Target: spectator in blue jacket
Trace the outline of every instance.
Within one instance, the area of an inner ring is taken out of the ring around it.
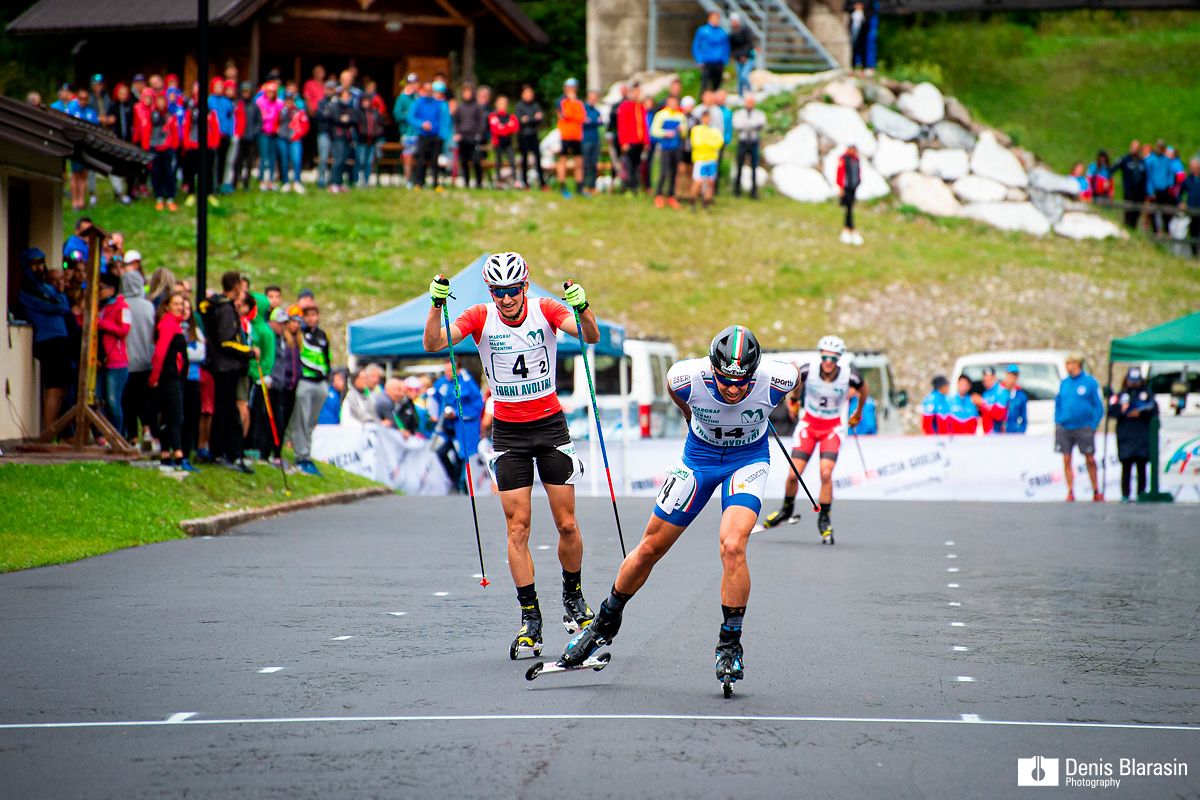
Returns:
[[[45,253],[35,247],[21,252],[19,259],[22,273],[17,299],[24,316],[30,323],[34,332],[33,354],[39,362],[43,392],[43,431],[57,418],[75,377],[73,366],[76,356],[71,352],[68,325],[68,320],[73,316],[69,300],[63,292],[64,275],[59,262],[47,263]]]
[[[1174,189],[1177,169],[1182,170],[1182,164],[1176,165],[1179,159],[1170,157],[1166,144],[1162,140],[1158,140],[1152,153],[1145,158],[1147,170],[1147,194],[1148,200],[1159,206],[1165,205],[1170,206],[1176,203]],[[1151,215],[1155,235],[1166,233],[1168,220],[1161,210],[1156,208]]]
[[[878,434],[876,407],[876,400],[872,397],[868,396],[864,404],[862,417],[858,425],[848,427],[848,432],[852,435],[874,435]],[[848,405],[848,412],[849,418],[853,418],[858,406],[859,395],[855,394],[850,397]]]
[[[332,372],[331,378],[327,386],[327,396],[319,414],[317,424],[328,425],[336,425],[340,423],[341,407],[347,386],[347,374],[343,369]]]
[[[707,23],[696,30],[692,44],[692,54],[701,71],[701,90],[718,89],[722,83],[724,69],[730,57],[730,45],[729,34],[720,26],[721,16],[716,10],[709,13]]]
[[[603,117],[598,107],[599,97],[597,90],[589,90],[586,95],[585,102],[585,119],[583,124],[582,154],[584,166],[584,194],[595,194],[601,144],[600,128],[604,123]]]
[[[435,383],[432,390],[437,407],[436,413],[442,441],[437,445],[435,451],[453,486],[465,491],[466,487],[463,469],[467,459],[477,453],[481,432],[481,417],[484,405],[481,391],[477,382],[466,369],[458,369],[458,379],[461,396],[462,418],[458,417],[451,363],[446,361],[444,373]]]
[[[990,397],[985,397],[985,402],[989,403],[989,411],[992,416],[991,434],[1024,434],[1027,428],[1028,395],[1019,385],[1019,366],[1010,363],[1004,376],[993,388]]]
[[[1094,377],[1083,371],[1083,356],[1077,353],[1071,353],[1066,360],[1067,377],[1062,380],[1059,392],[1055,399],[1055,450],[1063,455],[1064,475],[1067,486],[1067,502],[1074,502],[1074,476],[1072,462],[1072,450],[1077,447],[1086,460],[1088,474],[1092,485],[1094,502],[1103,502],[1104,496],[1098,484],[1095,456],[1095,433],[1104,415],[1104,403],[1098,382]]]
[[[432,170],[432,186],[438,191],[438,157],[442,151],[445,133],[449,127],[448,119],[449,115],[448,105],[444,99],[445,83],[436,80],[431,86],[422,86],[420,93],[409,112],[408,122],[412,129],[416,131],[417,141],[417,159],[413,176],[413,188],[423,188],[427,170]]]

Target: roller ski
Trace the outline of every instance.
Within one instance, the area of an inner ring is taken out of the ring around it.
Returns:
[[[830,516],[828,510],[823,510],[818,514],[817,525],[821,538],[822,544],[834,545],[835,541]]]
[[[732,695],[732,684],[744,677],[743,650],[739,640],[721,640],[715,651],[715,671],[717,679],[722,683],[724,697],[728,700]]]
[[[785,498],[781,508],[769,514],[760,525],[756,526],[751,532],[754,533],[780,526],[785,523],[794,525],[800,521],[799,515],[794,514],[794,504],[791,499]]]
[[[543,673],[548,674],[591,669],[598,672],[608,665],[611,656],[609,652],[597,653],[600,648],[608,644],[609,640],[598,634],[594,626],[588,623],[567,645],[558,661],[554,663],[536,662],[526,672],[526,680],[533,681]]]
[[[522,608],[522,625],[510,647],[509,656],[511,660],[527,657],[537,657],[541,655],[543,645],[542,634],[542,618],[536,610],[532,611]]]
[[[587,604],[581,592],[564,592],[563,600],[564,610],[563,623],[568,635],[573,636],[591,625],[594,620],[595,615]]]

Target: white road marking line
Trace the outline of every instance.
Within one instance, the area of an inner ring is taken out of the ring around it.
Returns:
[[[946,555],[947,560],[948,559],[955,559],[959,556],[956,555],[958,554],[950,553]]]
[[[951,601],[947,603],[949,607],[961,607],[961,602],[953,601]]]
[[[342,636],[332,637],[329,641],[338,641],[336,642],[345,641],[354,638],[352,635],[340,635]]]
[[[386,612],[390,615],[396,617],[400,617],[405,616],[408,612],[399,611],[394,612]]]
[[[955,652],[969,652],[969,648],[962,646],[955,645],[951,648]]]
[[[583,720],[596,721],[647,721],[789,723],[839,723],[893,725],[963,725],[1097,729],[1183,731],[1200,734],[1200,725],[1082,722],[999,720],[983,720],[968,723],[961,719],[945,718],[834,717],[804,716],[649,714],[570,714],[433,715],[419,716],[368,716],[194,719],[175,724],[159,720],[65,722],[0,724],[0,730],[71,728],[100,728],[180,726],[294,724],[433,722],[549,721],[576,722]]]
[[[975,714],[964,713],[959,716],[963,722],[974,722],[976,723],[981,721],[979,715]]]
[[[284,667],[278,666],[270,666],[272,667],[267,667],[257,670],[261,674],[270,674],[275,673],[284,669]]]
[[[975,682],[976,680],[975,678],[968,676],[957,676],[956,679],[957,682],[962,682],[966,683]]]
[[[538,545],[537,548],[539,550],[549,550],[551,546],[547,545]]]
[[[479,573],[480,574],[473,574],[472,577],[476,579],[481,579],[484,577],[483,574]]]
[[[965,627],[965,623],[957,621],[955,621],[950,623],[951,628],[952,627]]]
[[[959,568],[955,567],[951,567],[946,570],[949,573],[957,573],[960,571]]]
[[[177,712],[168,717],[166,721],[168,723],[181,723],[195,716],[199,712]]]
[[[960,584],[956,583],[948,583],[946,588],[960,588]]]
[[[945,546],[951,547],[955,545],[955,542],[952,540],[946,540],[944,543]]]
[[[433,593],[433,596],[438,597],[445,597],[449,596],[450,593],[445,591],[439,591],[441,592],[437,592]]]

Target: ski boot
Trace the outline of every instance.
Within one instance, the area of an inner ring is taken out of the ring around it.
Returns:
[[[789,520],[793,516],[794,508],[794,503],[786,498],[781,508],[769,514],[764,520],[762,524],[764,529],[769,529],[777,526]]]
[[[715,651],[715,670],[717,679],[722,683],[725,699],[732,696],[732,684],[744,677],[743,650],[739,639],[726,639],[722,637]]]
[[[515,660],[521,656],[531,654],[535,657],[540,656],[543,644],[542,635],[542,619],[540,613],[535,607],[529,609],[522,607],[522,625],[510,647],[509,654],[511,660]]]
[[[620,627],[621,619],[621,612],[611,613],[602,604],[600,614],[591,624],[586,626],[573,638],[568,643],[558,661],[558,666],[570,669],[579,667],[598,650],[612,641]]]
[[[835,544],[831,520],[828,511],[823,510],[818,514],[817,525],[822,538],[822,543],[831,545]]]
[[[570,592],[564,590],[563,601],[565,612],[563,622],[567,634],[572,636],[591,625],[595,616],[583,597],[582,592],[577,590]]]

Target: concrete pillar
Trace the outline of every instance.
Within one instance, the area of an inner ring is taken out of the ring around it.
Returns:
[[[603,93],[613,83],[646,68],[646,56],[648,28],[649,0],[587,0],[586,36],[588,60],[587,87],[596,89]]]
[[[844,12],[844,3],[840,3],[835,0],[815,0],[806,4],[804,9],[794,0],[790,0],[793,8],[813,34],[837,61],[843,67],[849,67],[852,53],[850,44],[847,16]]]

